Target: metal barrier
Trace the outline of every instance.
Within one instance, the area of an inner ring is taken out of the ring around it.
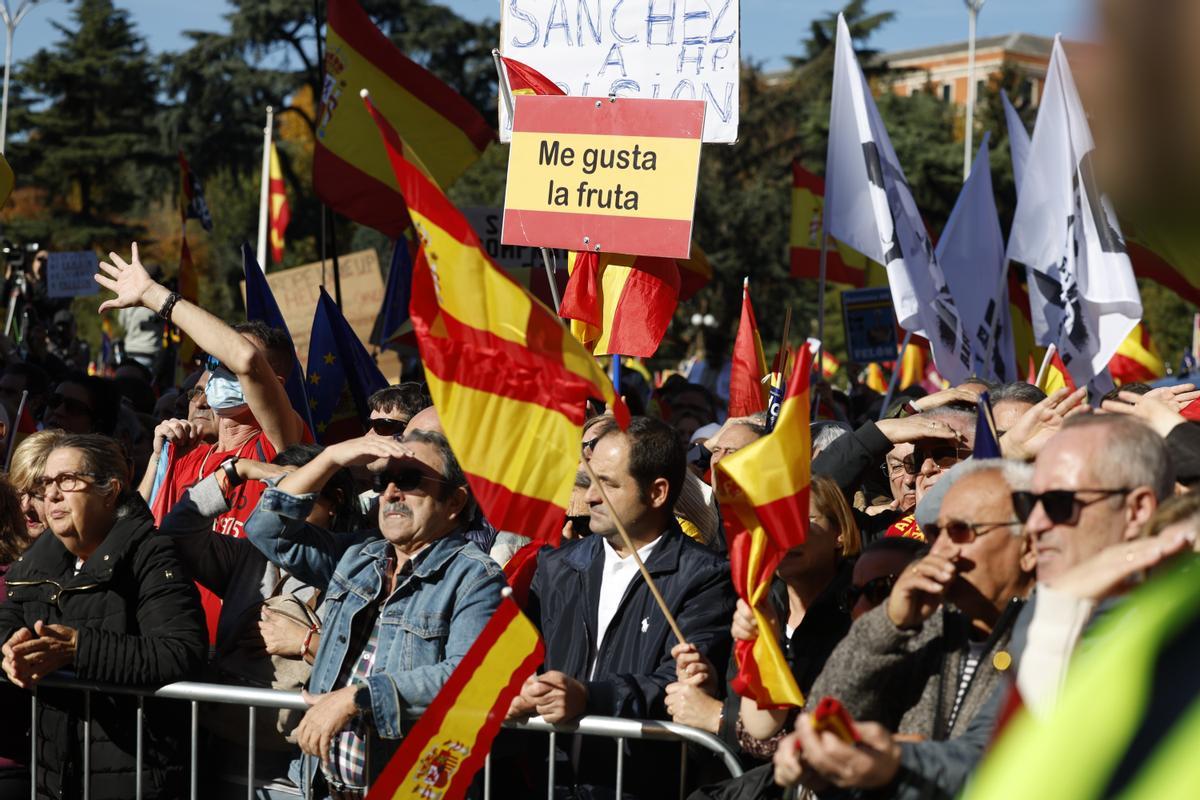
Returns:
[[[255,754],[256,710],[260,708],[304,710],[308,707],[299,693],[222,684],[178,682],[155,689],[132,686],[104,684],[81,680],[61,672],[43,679],[38,686],[83,691],[84,697],[83,800],[88,800],[90,794],[91,696],[93,692],[138,696],[136,717],[135,800],[142,799],[144,697],[150,697],[191,702],[189,787],[192,800],[198,799],[199,749],[199,703],[214,703],[244,706],[248,708],[247,797],[251,800],[255,798]],[[549,733],[548,796],[553,800],[555,767],[556,737],[558,733],[613,738],[617,746],[615,774],[616,796],[620,797],[624,781],[624,740],[678,741],[681,747],[680,774],[681,796],[685,782],[688,744],[715,753],[734,778],[743,772],[735,753],[722,740],[707,732],[674,722],[633,720],[586,715],[572,724],[554,725],[539,718],[504,723],[508,729]],[[37,800],[37,732],[38,700],[36,690],[32,693],[31,797]],[[491,799],[491,759],[489,754],[483,767],[483,788],[485,800]]]

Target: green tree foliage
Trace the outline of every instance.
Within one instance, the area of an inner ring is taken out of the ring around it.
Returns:
[[[155,170],[168,160],[154,125],[158,109],[156,71],[145,44],[124,11],[115,8],[111,0],[82,0],[72,9],[70,25],[54,24],[61,37],[51,48],[41,50],[19,68],[15,80],[41,103],[12,120],[22,135],[13,142],[12,162],[22,180],[46,189],[53,199],[50,238],[56,247],[66,248],[119,243],[139,228],[128,216],[147,206],[147,186],[153,186]]]

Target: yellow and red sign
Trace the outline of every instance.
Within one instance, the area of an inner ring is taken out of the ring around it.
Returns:
[[[703,101],[594,98],[526,95],[517,96],[510,153],[502,240],[503,244],[558,247],[573,251],[610,252],[685,259],[691,254],[691,233],[705,109]]]

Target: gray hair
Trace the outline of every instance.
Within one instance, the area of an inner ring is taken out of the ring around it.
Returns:
[[[1151,489],[1160,503],[1174,494],[1175,472],[1164,439],[1141,421],[1131,417],[1112,414],[1097,415],[1081,415],[1066,419],[1063,429],[1088,428],[1100,429],[1108,436],[1097,460],[1093,460],[1089,466],[1091,475],[1097,478],[1104,476],[1105,486],[1096,488],[1135,488],[1144,486]]]
[[[825,449],[838,439],[852,431],[845,423],[821,421],[812,425],[813,432],[811,448],[814,453]]]
[[[1022,381],[1015,381],[997,387],[989,393],[989,399],[993,407],[1000,402],[1019,402],[1034,405],[1046,399],[1047,394],[1035,385]]]
[[[918,510],[918,522],[925,520],[936,520],[945,497],[955,484],[969,475],[986,472],[998,473],[1011,492],[1031,490],[1034,469],[1032,465],[1012,459],[992,459],[973,459],[956,464],[933,488],[922,501],[927,507]],[[1010,534],[1016,537],[1022,535],[1025,526],[1015,521],[1009,526]]]
[[[977,423],[977,411],[972,408],[968,409],[960,406],[948,405],[934,408],[920,413],[920,417],[928,419],[938,419],[957,418],[969,424],[970,431],[974,431]]]
[[[466,476],[455,456],[446,437],[438,432],[415,429],[406,432],[403,438],[404,443],[419,442],[432,446],[437,450],[442,462],[441,476],[452,490],[462,487],[466,490],[467,500],[460,517],[464,521],[472,519],[475,515],[476,503],[467,481]]]

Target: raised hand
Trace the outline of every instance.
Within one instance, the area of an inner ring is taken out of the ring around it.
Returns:
[[[130,308],[143,305],[147,292],[156,285],[140,261],[137,242],[133,242],[131,249],[131,260],[127,262],[114,252],[109,253],[110,262],[102,262],[98,265],[104,274],[97,273],[94,278],[99,285],[117,294],[116,298],[104,301],[99,308],[99,314],[111,309]]]
[[[999,443],[1004,457],[1020,460],[1034,460],[1048,440],[1061,429],[1065,419],[1076,414],[1087,413],[1090,409],[1084,403],[1087,387],[1081,387],[1072,393],[1063,387],[1026,411],[1001,438]]]

